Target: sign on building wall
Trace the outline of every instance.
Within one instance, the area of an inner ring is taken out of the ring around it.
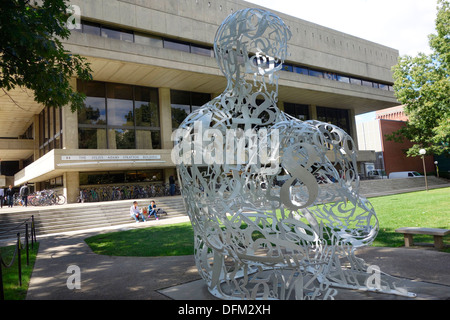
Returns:
[[[80,161],[87,160],[85,161],[100,160],[159,160],[161,159],[161,155],[79,155],[73,156],[69,155],[67,156],[61,156],[61,160],[64,161]]]

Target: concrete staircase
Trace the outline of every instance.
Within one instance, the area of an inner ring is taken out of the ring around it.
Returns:
[[[121,225],[136,222],[129,216],[129,210],[134,200],[123,200],[121,201],[68,204],[60,206],[34,207],[33,206],[8,208],[4,206],[0,211],[0,241],[4,240],[17,239],[17,233],[20,232],[22,237],[25,233],[25,226],[24,221],[30,219],[28,222],[29,228],[31,227],[31,216],[34,216],[37,236],[73,231],[83,230]],[[181,195],[173,197],[168,197],[154,198],[158,207],[163,209],[169,214],[161,216],[161,220],[164,219],[182,216],[187,216]],[[151,199],[137,199],[139,207],[148,206]]]
[[[425,177],[417,177],[416,178],[396,179],[382,179],[366,180],[360,181],[360,186],[359,193],[365,197],[372,197],[392,194],[416,191],[420,191],[425,190]],[[428,188],[430,189],[446,187],[450,187],[450,181],[442,178],[438,178],[434,176],[428,176],[427,179]]]

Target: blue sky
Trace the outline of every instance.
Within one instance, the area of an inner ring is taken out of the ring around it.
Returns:
[[[420,52],[429,54],[428,35],[435,32],[435,22],[437,11],[437,0],[313,0],[245,0],[248,2],[263,6],[272,10],[280,12],[368,40],[399,50],[400,56],[407,55],[415,56]],[[355,117],[357,122],[375,119],[375,112]]]

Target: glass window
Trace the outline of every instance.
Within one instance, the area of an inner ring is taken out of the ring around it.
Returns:
[[[282,69],[280,70],[284,71],[293,72],[293,68],[295,68],[291,65],[287,64],[283,64]]]
[[[323,72],[315,70],[309,70],[309,75],[312,76],[316,77],[323,78]]]
[[[316,108],[317,112],[317,117],[319,121],[330,123],[335,125],[339,127],[345,131],[345,132],[350,133],[348,110],[344,109],[339,109],[322,107],[318,107]]]
[[[188,105],[182,105],[172,104],[172,127],[173,129],[177,129],[190,112],[190,106]]]
[[[301,74],[308,75],[309,75],[309,73],[308,69],[303,67],[299,67],[295,66],[294,68],[294,72]]]
[[[83,22],[82,23],[82,27],[83,33],[90,34],[98,36],[102,35],[101,34],[100,29],[101,31],[100,25],[98,24],[85,21]]]
[[[352,84],[361,85],[361,80],[359,79],[354,78],[350,78],[350,83]]]
[[[107,38],[120,40],[121,36],[121,32],[119,30],[107,27],[102,26],[101,31],[101,36]]]
[[[309,119],[309,106],[307,105],[298,104],[290,103],[284,103],[284,109],[285,113],[304,121]]]
[[[190,45],[187,43],[174,41],[172,40],[164,39],[163,45],[165,49],[170,49],[187,52],[190,52]]]
[[[346,83],[350,83],[350,78],[345,76],[337,75],[337,81]]]
[[[108,132],[108,144],[109,149],[135,149],[135,130],[133,129],[109,129]]]
[[[157,89],[142,87],[135,87],[135,108],[136,126],[155,127],[159,127],[160,125],[159,109],[158,104],[158,93]]]
[[[142,130],[136,130],[136,149],[159,149],[161,148],[160,143],[160,132],[158,131]]]
[[[214,57],[214,52],[211,48],[199,46],[197,45],[191,45],[191,53],[201,55],[210,57]]]
[[[125,31],[107,27],[102,26],[104,27],[101,27],[101,36],[107,38],[115,39],[124,41],[129,42],[134,42],[134,40],[133,33],[129,31]]]
[[[99,82],[93,81],[84,83],[79,80],[78,89],[87,95],[85,107],[78,111],[79,127],[79,144],[81,149],[101,149],[105,148],[118,149],[134,149],[137,143],[138,148],[161,149],[158,90],[154,88],[142,87],[120,84]]]
[[[88,128],[79,128],[78,133],[79,139],[79,149],[107,149],[106,136],[106,129]]]
[[[171,96],[172,118],[172,128],[177,129],[182,122],[187,116],[191,111],[191,106],[190,96],[189,92],[175,90],[171,90]]]
[[[132,86],[128,85],[118,84],[107,84],[107,117],[108,125],[117,126],[134,126],[133,99],[133,95]]]
[[[210,94],[190,92],[184,91],[175,90],[171,90],[171,96],[172,118],[172,127],[174,130],[177,129],[184,119],[192,112],[198,109],[211,100]]]
[[[329,72],[324,72],[324,78],[327,79],[331,80],[335,80],[337,79],[337,75],[333,73]]]
[[[135,43],[140,44],[156,47],[158,47],[162,48],[163,46],[163,41],[161,37],[154,36],[145,34],[137,33],[134,34],[134,39]]]
[[[84,107],[78,111],[78,124],[87,124],[106,125],[106,115],[105,92],[105,84],[101,82],[91,81],[87,82],[79,81],[77,85],[79,91],[85,94],[86,96]]]
[[[362,85],[365,86],[369,87],[373,87],[373,85],[371,81],[362,80]]]
[[[200,107],[201,107],[207,103],[211,100],[211,95],[209,94],[200,93],[192,92],[191,95],[192,112]]]

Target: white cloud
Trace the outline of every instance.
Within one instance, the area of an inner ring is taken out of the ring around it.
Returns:
[[[315,0],[247,0],[247,1],[312,22],[343,32],[400,50],[400,55],[408,54],[415,55],[419,52],[429,53],[428,35],[434,32],[436,13],[437,0]]]

